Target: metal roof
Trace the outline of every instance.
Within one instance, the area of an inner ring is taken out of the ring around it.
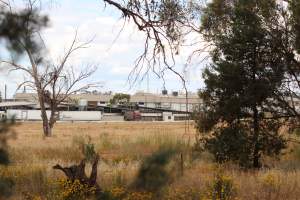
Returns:
[[[0,102],[0,107],[9,107],[24,106],[36,106],[36,103],[32,102],[20,101],[14,101],[12,102]]]
[[[131,95],[130,102],[135,103],[141,102],[148,103],[174,103],[185,104],[186,102],[185,96],[183,95],[176,96],[170,95],[153,94],[149,93],[137,93],[133,95]],[[79,100],[80,99],[84,99],[88,101],[94,101],[98,102],[101,101],[105,102],[109,102],[109,100],[113,98],[113,95],[99,94],[71,94],[70,98]],[[16,100],[20,100],[37,101],[37,95],[34,93],[18,93],[14,96]],[[201,99],[199,98],[197,94],[189,94],[188,97],[188,103],[191,104],[197,104],[201,103]]]

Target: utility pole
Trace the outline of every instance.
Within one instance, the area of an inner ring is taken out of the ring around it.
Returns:
[[[147,93],[149,93],[150,92],[149,87],[149,73],[147,73]]]
[[[5,83],[5,92],[4,101],[8,100],[7,99],[7,85]]]

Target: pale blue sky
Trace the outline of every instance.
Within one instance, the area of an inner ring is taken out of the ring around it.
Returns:
[[[102,91],[124,92],[133,93],[139,90],[147,91],[147,82],[146,80],[130,89],[126,81],[130,70],[133,68],[135,59],[138,57],[143,49],[143,34],[138,31],[133,25],[127,23],[125,28],[115,42],[115,40],[123,23],[120,13],[108,5],[105,7],[101,0],[57,0],[51,3],[44,3],[42,11],[49,15],[50,21],[50,27],[45,30],[42,34],[47,46],[50,55],[53,60],[57,59],[69,45],[76,29],[78,29],[78,33],[80,40],[84,41],[89,39],[95,37],[89,48],[82,50],[73,56],[71,62],[79,66],[88,63],[96,63],[99,67],[97,71],[88,81],[99,81],[104,82],[104,87]],[[195,92],[202,86],[201,75],[201,70],[204,64],[190,66],[186,75],[188,80],[188,89]],[[1,79],[0,87],[2,92],[4,91],[4,84],[9,84],[9,96],[13,95],[17,84],[24,79],[21,73],[8,74],[3,71],[4,76]],[[166,85],[167,90],[182,90],[182,85],[179,79],[171,72],[165,75]],[[163,86],[163,82],[151,73],[149,79],[150,92],[156,92],[161,90]],[[177,62],[176,69],[181,73],[183,69],[183,64],[191,51],[187,48],[182,50],[180,55],[176,58]]]

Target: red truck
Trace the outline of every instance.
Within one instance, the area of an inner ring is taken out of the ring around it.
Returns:
[[[140,111],[126,111],[124,114],[124,119],[127,121],[140,121],[141,119],[141,115]]]

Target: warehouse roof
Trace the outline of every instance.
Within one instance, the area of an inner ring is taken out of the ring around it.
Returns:
[[[140,92],[133,95],[131,95],[130,102],[136,103],[140,102],[155,103],[177,103],[182,104],[186,103],[186,99],[185,95],[173,96],[175,95],[164,95],[160,94],[144,93]],[[82,93],[84,94],[72,94],[69,98],[80,100],[78,99],[83,99],[89,101],[98,101],[109,102],[109,100],[113,98],[113,95],[107,94],[86,94]],[[15,99],[18,100],[36,101],[37,97],[37,93],[18,93],[15,95]],[[197,104],[201,103],[201,101],[197,94],[188,94],[188,103],[191,104]]]
[[[13,101],[11,102],[0,102],[0,107],[9,107],[24,106],[34,106],[37,104],[33,102],[21,101]]]

